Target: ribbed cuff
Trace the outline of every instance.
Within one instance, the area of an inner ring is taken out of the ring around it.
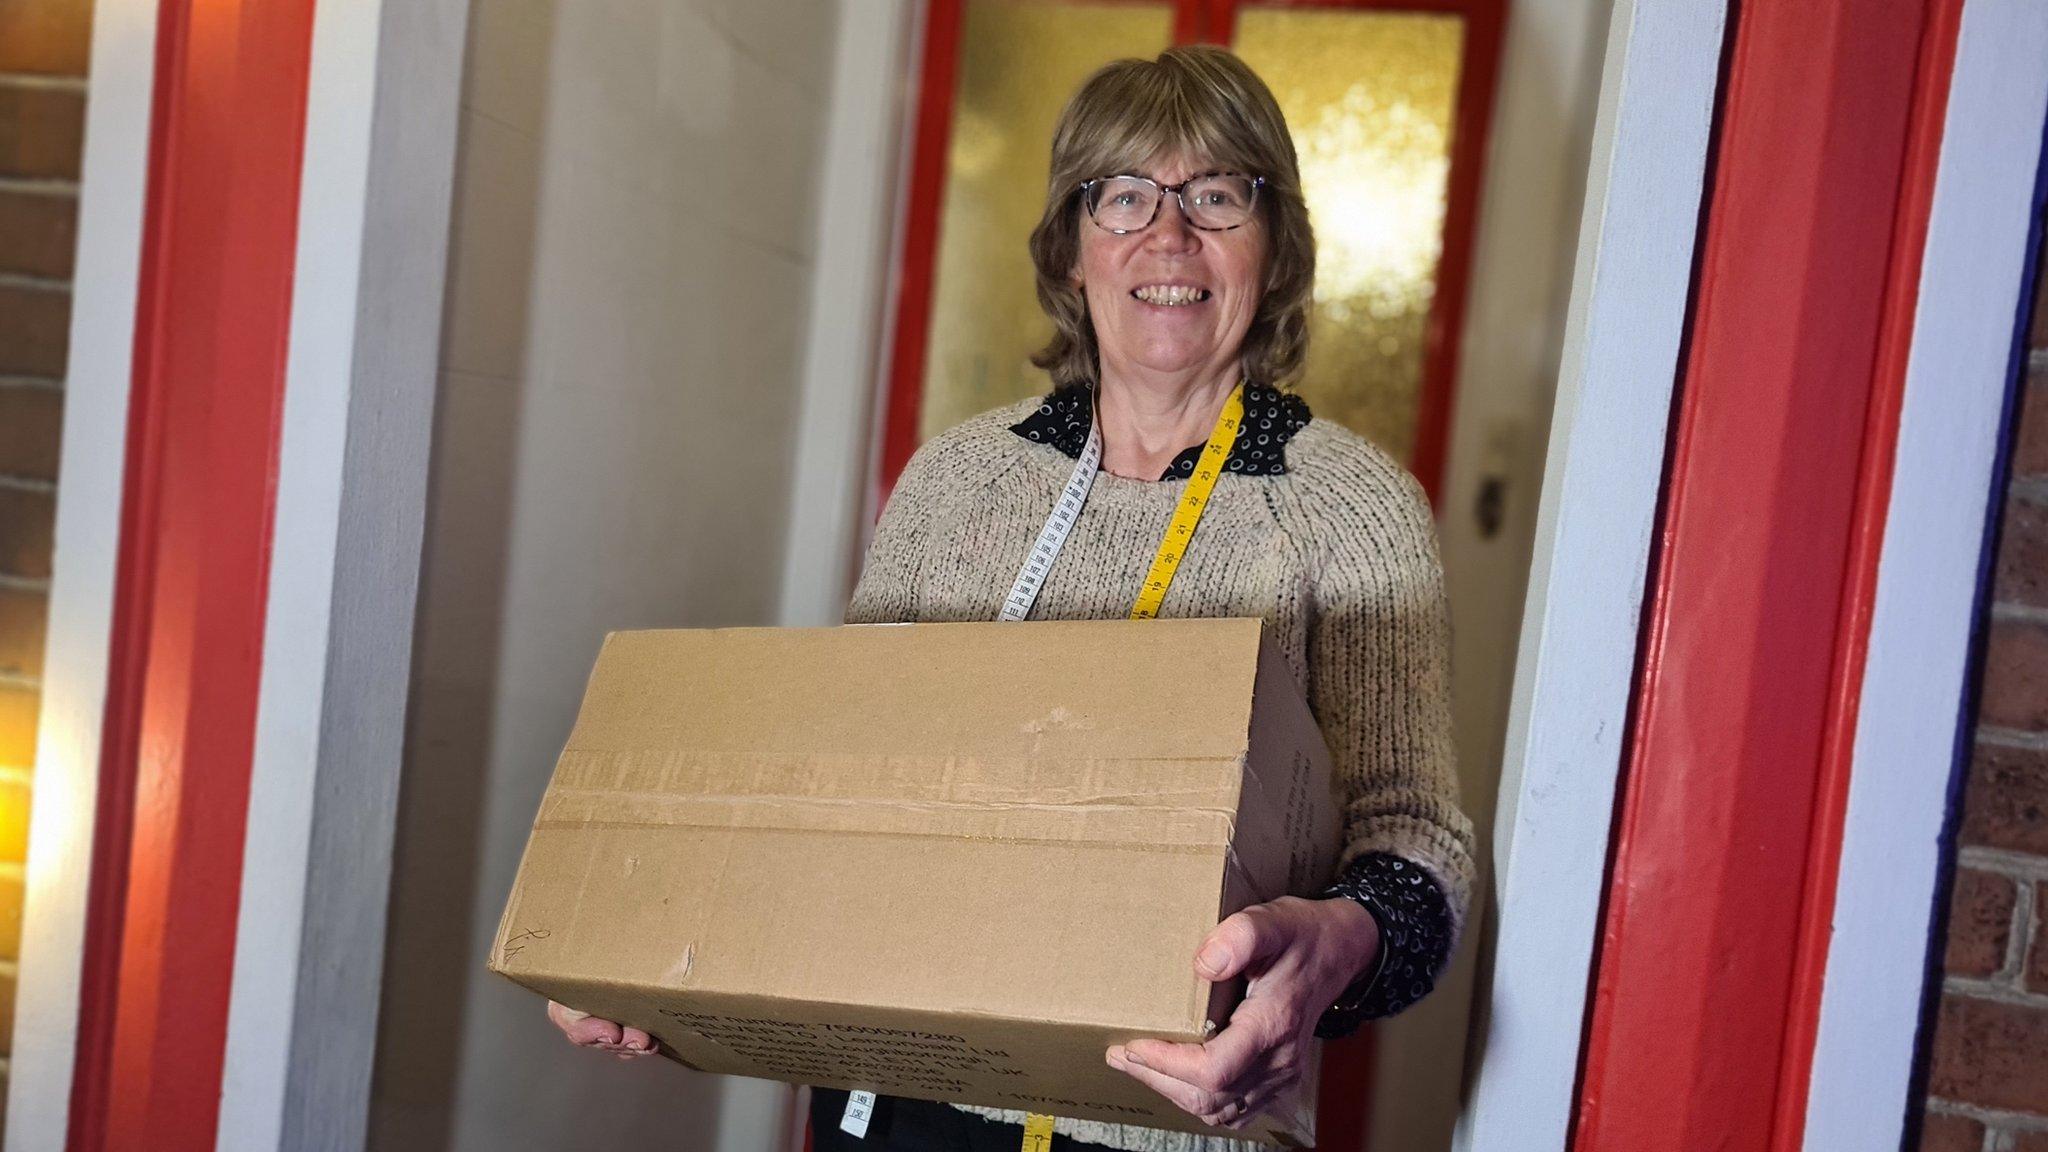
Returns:
[[[1393,1016],[1424,998],[1434,987],[1436,976],[1446,962],[1452,939],[1452,923],[1447,901],[1435,881],[1417,863],[1389,853],[1377,852],[1360,855],[1326,891],[1324,897],[1356,900],[1374,919],[1381,933],[1378,961],[1356,979],[1318,1022],[1316,1036],[1337,1039],[1355,1032],[1365,1020]]]

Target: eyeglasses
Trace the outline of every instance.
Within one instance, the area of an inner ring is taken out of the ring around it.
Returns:
[[[1166,193],[1175,194],[1183,215],[1194,228],[1210,231],[1232,230],[1243,225],[1250,219],[1259,189],[1265,182],[1264,178],[1225,172],[1196,175],[1178,185],[1164,185],[1137,175],[1119,175],[1089,180],[1079,186],[1088,213],[1096,225],[1118,235],[1144,230],[1155,220]]]

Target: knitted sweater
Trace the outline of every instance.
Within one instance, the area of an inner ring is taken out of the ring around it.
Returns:
[[[1473,832],[1459,805],[1449,706],[1448,619],[1431,512],[1418,484],[1397,463],[1362,438],[1328,421],[1311,420],[1287,443],[1285,472],[1263,475],[1222,474],[1161,608],[1162,617],[1264,617],[1329,743],[1343,830],[1340,868],[1368,853],[1385,852],[1421,865],[1449,903],[1454,941],[1461,930],[1473,879]],[[1023,559],[1070,474],[1073,462],[1055,446],[1031,442],[1009,429],[1041,403],[1033,399],[985,413],[931,439],[908,462],[880,521],[846,619],[849,623],[994,620]],[[1183,480],[1138,481],[1101,471],[1033,607],[1033,619],[1124,619],[1180,496]],[[1054,1130],[1072,1138],[1140,1152],[1221,1152],[1251,1143],[1061,1117]],[[973,1108],[992,1118],[1021,1122],[1022,1113]]]

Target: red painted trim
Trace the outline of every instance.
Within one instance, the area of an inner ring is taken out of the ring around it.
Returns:
[[[76,1152],[134,1148],[211,1150],[218,1114],[263,633],[313,7],[311,0],[168,1],[161,6],[114,619],[68,1144]]]
[[[1317,1148],[1362,1152],[1368,1150],[1378,1046],[1375,1026],[1369,1022],[1354,1035],[1325,1043],[1320,1071],[1316,1124]]]
[[[965,0],[930,0],[926,15],[903,250],[895,304],[896,328],[893,336],[883,421],[883,440],[874,508],[878,515],[893,485],[918,445],[923,386],[946,174],[946,164]]]
[[[1923,258],[1933,202],[1963,0],[1930,0],[1914,86],[1910,130],[1896,215],[1870,411],[1865,429],[1842,610],[1835,629],[1840,643],[1828,728],[1824,739],[1793,980],[1784,1056],[1781,1062],[1772,1152],[1801,1152],[1833,916],[1860,701],[1916,311]]]
[[[1795,982],[1811,892],[1808,878],[1829,733],[1836,724],[1849,574],[1877,382],[1916,85],[1924,0],[1816,0],[1739,9],[1675,440],[1666,491],[1576,1118],[1575,1152],[1644,1152],[1769,1147],[1794,1040],[1788,1018],[1804,1010]]]

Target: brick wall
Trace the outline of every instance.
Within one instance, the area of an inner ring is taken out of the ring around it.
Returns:
[[[47,597],[65,363],[89,37],[90,0],[0,0],[0,1102],[11,1039],[24,877],[23,867]]]
[[[1931,1053],[1922,1152],[2048,1152],[2048,284],[2037,283],[2029,361],[1999,539],[1974,751],[1966,783],[1944,964],[1945,978]]]

